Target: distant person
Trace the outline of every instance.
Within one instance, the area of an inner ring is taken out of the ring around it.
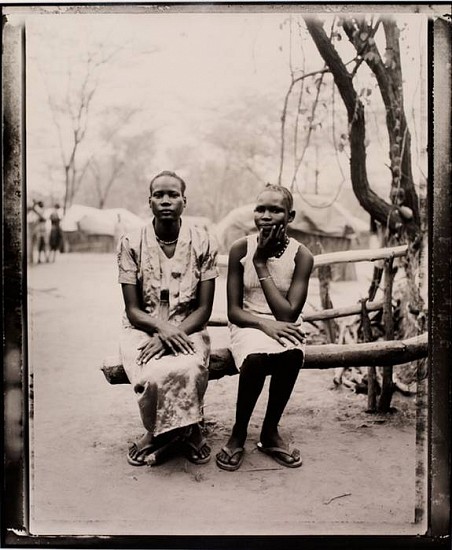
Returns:
[[[36,227],[39,221],[39,217],[35,210],[35,201],[33,204],[27,207],[27,261],[30,265],[34,263],[34,252],[37,247],[37,238]]]
[[[136,394],[145,434],[129,448],[127,459],[131,465],[138,466],[164,459],[164,449],[181,447],[189,461],[198,464],[209,462],[211,450],[201,431],[200,423],[203,419],[203,398],[207,387],[210,342],[206,327],[212,309],[217,272],[216,261],[217,249],[204,229],[186,224],[180,217],[186,205],[185,182],[173,172],[165,171],[155,176],[150,183],[149,203],[154,219],[144,227],[124,235],[121,239],[118,249],[119,280],[121,284],[125,306],[120,344],[123,365]]]
[[[51,227],[50,232],[49,242],[50,252],[50,258],[52,262],[55,262],[56,256],[56,252],[61,250],[63,238],[62,230],[61,227],[60,206],[59,204],[55,204],[50,216]]]
[[[33,247],[36,247],[38,252],[38,263],[42,263],[41,259],[43,254],[45,262],[49,262],[49,237],[44,209],[44,204],[41,200],[33,203],[32,209],[37,216],[37,220],[34,226],[33,239],[32,238]]]
[[[293,468],[301,466],[302,460],[298,449],[290,450],[279,434],[278,424],[292,393],[300,368],[304,362],[305,335],[301,329],[299,320],[307,295],[309,280],[313,265],[313,256],[306,247],[286,234],[287,225],[294,220],[293,199],[291,193],[282,186],[267,185],[258,195],[254,218],[258,233],[239,239],[232,245],[229,256],[227,284],[228,310],[231,338],[231,351],[237,367],[240,371],[235,423],[227,443],[216,456],[217,465],[224,470],[234,471],[240,467],[243,461],[249,422],[256,403],[262,391],[266,377],[270,377],[268,402],[257,448],[283,466]]]

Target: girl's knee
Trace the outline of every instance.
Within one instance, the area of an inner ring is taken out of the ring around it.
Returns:
[[[304,354],[302,350],[296,349],[291,349],[293,350],[288,350],[279,355],[277,360],[273,361],[270,367],[271,373],[272,374],[280,372],[298,372],[301,368],[303,364],[304,358]]]
[[[300,349],[291,349],[284,353],[285,357],[283,361],[283,363],[299,368],[301,368],[302,365],[304,361],[304,351]]]
[[[257,374],[268,373],[269,363],[269,358],[267,354],[252,354],[247,356],[240,370],[241,374]]]

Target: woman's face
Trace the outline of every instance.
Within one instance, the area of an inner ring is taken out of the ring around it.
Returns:
[[[151,195],[149,199],[149,204],[154,215],[157,219],[170,221],[179,219],[185,207],[186,201],[185,197],[182,193],[180,180],[171,176],[160,176],[153,182]]]
[[[290,214],[287,208],[286,203],[282,194],[271,190],[261,192],[257,199],[257,203],[254,212],[254,219],[256,227],[265,235],[269,233],[273,226],[281,226],[285,229],[291,218]]]

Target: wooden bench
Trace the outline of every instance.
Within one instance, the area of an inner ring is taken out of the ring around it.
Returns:
[[[427,357],[428,353],[428,333],[404,340],[380,341],[370,343],[310,345],[306,346],[306,355],[303,369],[323,369],[358,366],[388,366],[402,364]],[[238,374],[230,350],[226,348],[212,350],[209,367],[209,380],[216,380],[226,376]],[[129,381],[123,367],[120,357],[116,355],[104,359],[101,369],[110,384],[127,384]]]

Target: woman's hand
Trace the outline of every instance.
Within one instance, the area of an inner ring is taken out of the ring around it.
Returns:
[[[269,232],[264,232],[262,228],[260,229],[258,237],[258,244],[255,252],[253,256],[253,260],[254,264],[265,264],[270,256],[272,255],[283,237],[284,230],[282,225],[273,225]]]
[[[151,358],[158,359],[165,354],[166,350],[160,338],[156,334],[148,340],[142,344],[137,348],[140,352],[137,358],[137,364],[142,365],[147,363]]]
[[[300,327],[300,323],[294,323],[267,319],[261,321],[259,328],[269,336],[279,342],[282,346],[287,347],[287,343],[283,340],[287,340],[295,345],[299,345],[305,343],[306,334],[304,332]]]
[[[179,353],[188,354],[192,354],[196,352],[194,345],[185,332],[176,326],[166,322],[159,322],[156,328],[158,337],[166,348],[168,348],[174,355],[178,355]]]

